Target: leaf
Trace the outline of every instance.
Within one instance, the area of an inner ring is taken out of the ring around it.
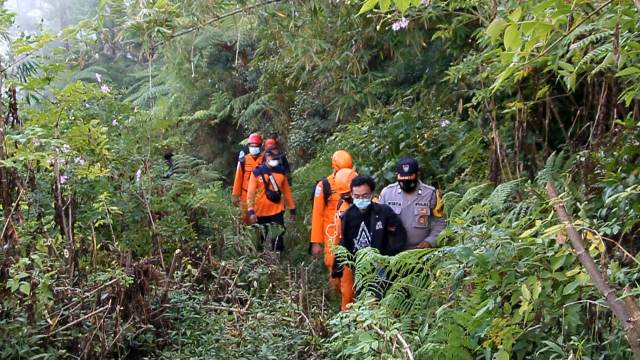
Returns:
[[[509,19],[514,23],[519,21],[521,17],[522,13],[522,9],[518,7],[519,8],[514,9],[508,16]]]
[[[515,50],[519,49],[522,43],[521,34],[519,30],[517,25],[513,24],[507,27],[505,31],[504,38],[504,45],[507,50]]]
[[[571,64],[563,61],[558,61],[558,65],[563,69],[569,72],[573,72],[575,71],[575,67]]]
[[[527,301],[531,300],[531,294],[529,290],[525,284],[522,284],[521,289],[523,299]]]
[[[357,15],[360,15],[367,12],[371,10],[378,4],[378,0],[366,0]]]
[[[493,20],[493,22],[486,28],[486,33],[489,37],[490,38],[492,43],[494,43],[499,37],[507,25],[508,24],[504,19],[500,18],[497,18]]]
[[[398,9],[401,13],[404,13],[409,7],[411,3],[411,1],[409,0],[395,0],[395,4]]]
[[[31,291],[31,288],[30,283],[26,282],[21,282],[18,290],[24,294],[24,295],[29,296]]]
[[[580,282],[577,280],[574,281],[566,285],[563,290],[562,295],[567,295],[573,293],[576,288],[580,285]]]
[[[534,300],[538,299],[540,294],[542,290],[542,285],[540,281],[538,279],[534,284],[532,288],[532,297]]]
[[[568,254],[563,254],[565,255],[558,256],[554,256],[551,260],[551,267],[553,271],[557,271],[558,269],[564,265],[567,255]]]
[[[635,66],[631,66],[620,71],[614,76],[619,77],[627,76],[640,73],[640,68],[639,68]]]
[[[502,349],[497,353],[496,353],[493,359],[496,360],[509,360],[510,357],[508,353],[503,349]]]

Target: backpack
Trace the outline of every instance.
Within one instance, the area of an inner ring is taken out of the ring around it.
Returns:
[[[331,186],[326,176],[321,179],[315,182],[311,192],[311,202],[313,205],[313,200],[316,195],[316,191],[318,184],[322,183],[322,187],[323,197],[326,205],[328,202],[332,192]]]
[[[267,199],[276,204],[280,203],[282,197],[282,193],[280,191],[277,187],[277,185],[273,179],[271,172],[268,173],[269,177],[269,181],[265,180],[264,174],[261,174],[264,186]],[[270,181],[273,187],[274,185],[274,190],[269,189],[269,185]]]

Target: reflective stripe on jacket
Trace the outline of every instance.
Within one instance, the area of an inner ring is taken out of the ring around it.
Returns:
[[[312,213],[310,242],[313,243],[327,245],[327,241],[335,231],[328,233],[328,226],[334,222],[338,203],[340,196],[334,190],[336,185],[334,173],[326,177],[332,191],[328,201],[326,203],[325,201],[322,181],[318,182],[314,193]]]

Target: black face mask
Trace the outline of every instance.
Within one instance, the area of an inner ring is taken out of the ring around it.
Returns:
[[[415,191],[417,187],[418,183],[418,179],[414,179],[410,180],[399,180],[398,182],[401,189],[406,193],[411,193]]]

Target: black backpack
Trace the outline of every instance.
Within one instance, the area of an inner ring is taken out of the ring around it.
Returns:
[[[316,181],[311,191],[311,202],[313,205],[313,201],[316,194],[316,189],[318,184],[322,183],[323,195],[325,203],[325,204],[328,203],[330,197],[332,192],[331,186],[326,176],[321,179]]]
[[[276,203],[280,203],[282,196],[281,190],[277,189],[272,190],[268,187],[271,183],[272,173],[268,171],[269,180],[265,179],[264,174],[261,174],[261,175],[263,182],[265,188],[266,196],[271,202]]]

